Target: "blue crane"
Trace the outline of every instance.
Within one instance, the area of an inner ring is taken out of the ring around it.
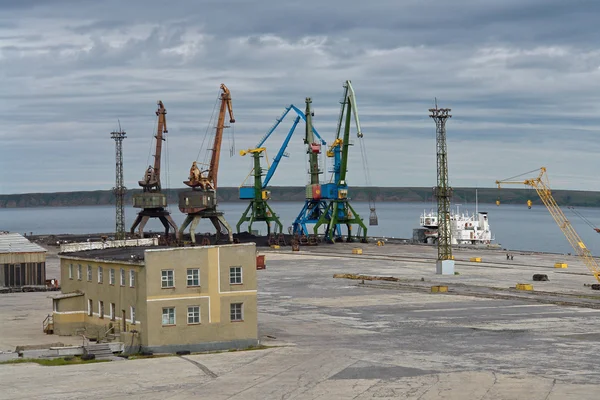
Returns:
[[[312,224],[316,224],[324,215],[332,213],[328,209],[328,205],[326,201],[328,195],[321,189],[325,186],[320,184],[319,179],[319,175],[323,173],[319,166],[319,161],[318,157],[321,152],[321,146],[326,145],[325,141],[318,137],[319,141],[318,143],[312,132],[316,132],[312,126],[312,116],[314,115],[311,109],[312,98],[306,98],[306,109],[305,113],[306,119],[306,125],[304,142],[307,146],[307,153],[309,156],[309,164],[310,184],[306,186],[305,197],[305,204],[292,225],[292,231],[294,235],[303,236],[309,236],[310,234],[307,225]],[[315,236],[318,231],[315,228]]]
[[[248,221],[248,231],[251,232],[252,224],[256,221],[266,222],[267,226],[267,234],[271,234],[271,223],[275,224],[279,233],[282,233],[283,227],[281,222],[268,203],[271,194],[267,187],[277,168],[282,158],[288,156],[286,150],[297,126],[301,119],[306,121],[306,116],[302,111],[292,104],[285,108],[281,116],[275,120],[277,121],[253,149],[244,150],[240,151],[240,155],[252,154],[254,162],[253,169],[249,175],[254,176],[254,184],[251,186],[240,186],[239,198],[243,200],[251,200],[248,206],[242,215],[236,226],[239,235],[243,223]],[[284,141],[267,172],[264,180],[262,179],[263,171],[260,160],[262,153],[266,153],[265,142],[283,121],[290,111],[295,111],[297,115]],[[324,146],[326,143],[311,124],[313,133],[320,141]]]

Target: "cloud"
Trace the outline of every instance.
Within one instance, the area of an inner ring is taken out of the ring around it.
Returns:
[[[240,149],[253,148],[291,102],[303,110],[305,97],[312,97],[315,125],[329,143],[334,139],[343,81],[351,78],[356,94],[372,184],[383,186],[434,186],[436,181],[435,126],[428,114],[436,96],[440,106],[452,108],[452,116],[447,125],[450,177],[452,186],[493,186],[495,180],[545,165],[556,188],[600,190],[593,176],[597,140],[600,51],[595,40],[595,24],[600,7],[591,1],[513,0],[484,5],[475,0],[460,0],[450,5],[437,1],[382,1],[349,5],[340,1],[295,3],[266,0],[259,4],[243,1],[180,1],[167,4],[155,0],[122,2],[62,1],[49,3],[40,1],[0,2],[0,77],[4,83],[0,99],[3,108],[1,192],[6,193],[63,190],[110,189],[114,184],[114,144],[109,135],[120,123],[129,136],[123,143],[126,186],[135,188],[152,156],[151,146],[156,120],[156,100],[162,100],[168,111],[168,174],[164,175],[172,187],[181,187],[208,131],[222,81],[231,89],[236,123],[227,130],[223,141],[219,185],[239,186],[251,169],[250,160],[237,154]],[[290,157],[283,160],[271,184],[276,185],[303,185],[307,182],[305,149],[302,141],[304,126],[300,123],[289,147]],[[351,185],[366,184],[357,138],[351,149],[348,180]],[[269,158],[275,155],[294,118],[288,117],[267,144]]]

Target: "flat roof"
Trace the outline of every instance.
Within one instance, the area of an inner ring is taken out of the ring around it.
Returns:
[[[84,250],[80,251],[72,252],[58,253],[59,257],[63,258],[67,258],[95,260],[132,263],[135,264],[143,264],[145,251],[151,249],[167,249],[167,246],[133,246],[129,247],[117,247],[101,249]]]
[[[25,237],[18,233],[8,232],[0,232],[0,253],[45,253],[48,251],[46,249],[36,244],[31,242]]]
[[[243,243],[239,244],[231,244],[204,246],[188,246],[184,247],[168,246],[142,246],[120,247],[86,250],[71,252],[58,253],[59,258],[76,259],[80,259],[128,263],[139,265],[143,265],[146,250],[153,251],[163,251],[189,249],[210,248],[219,247],[242,246],[254,245],[254,243]]]

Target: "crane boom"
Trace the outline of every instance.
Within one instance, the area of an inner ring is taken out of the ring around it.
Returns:
[[[533,187],[559,227],[575,251],[583,260],[588,269],[590,270],[596,279],[600,282],[600,267],[588,248],[586,246],[556,202],[552,195],[547,176],[545,167],[541,167],[537,177],[520,181],[511,181],[507,180],[495,181],[499,188],[504,184],[524,184]]]
[[[303,111],[302,111],[292,104],[290,104],[285,110],[280,117],[276,119],[276,122],[254,148],[258,148],[262,147],[265,142],[276,129],[286,116],[290,110],[294,110],[301,119],[306,122],[306,117]],[[322,145],[326,145],[326,143],[313,125],[313,131],[314,135],[318,138]]]
[[[214,141],[213,144],[211,159],[207,178],[212,184],[215,189],[217,188],[217,182],[221,147],[224,127],[225,113],[227,108],[230,119],[229,123],[235,123],[232,108],[231,95],[229,90],[225,84],[221,84],[220,88],[223,92],[221,95],[221,103]]]
[[[289,131],[280,149],[275,157],[271,166],[268,170],[262,185],[263,189],[267,187],[277,168],[281,159],[285,154],[285,150],[286,150],[297,125],[300,120],[299,116],[295,118],[292,126]]]
[[[134,193],[132,197],[133,207],[142,209],[138,214],[130,230],[133,235],[137,228],[139,237],[144,237],[144,227],[150,218],[155,218],[159,219],[165,228],[165,239],[169,238],[169,231],[171,227],[175,230],[176,238],[180,238],[177,226],[173,220],[167,208],[167,198],[166,194],[162,192],[160,177],[162,146],[165,139],[164,134],[168,133],[166,119],[166,110],[161,100],[157,101],[158,108],[155,113],[158,117],[158,125],[155,137],[156,143],[153,165],[149,165],[142,180],[137,182],[144,190],[140,193]]]
[[[222,233],[226,233],[231,244],[233,240],[233,231],[224,217],[223,212],[217,210],[218,203],[217,190],[217,182],[223,131],[225,127],[225,113],[229,113],[229,123],[235,123],[232,107],[231,94],[226,85],[222,83],[220,87],[221,93],[219,98],[220,106],[214,140],[209,164],[207,170],[201,171],[197,165],[197,161],[193,162],[189,172],[188,180],[183,183],[193,189],[179,192],[179,210],[187,215],[185,220],[179,229],[179,233],[182,238],[188,225],[192,243],[196,243],[195,228],[202,218],[209,219],[215,228],[216,232],[215,242],[218,242]],[[211,242],[206,237],[204,241]]]
[[[157,103],[158,107],[157,111],[155,112],[158,117],[158,121],[157,132],[155,136],[156,140],[156,144],[154,158],[154,165],[148,167],[143,180],[138,182],[143,189],[144,192],[151,191],[160,191],[161,189],[160,175],[161,163],[162,143],[165,139],[163,135],[164,133],[168,133],[166,121],[166,109],[160,99]]]

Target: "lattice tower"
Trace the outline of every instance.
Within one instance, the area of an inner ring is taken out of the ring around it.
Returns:
[[[450,205],[452,194],[452,189],[449,185],[447,157],[446,132],[445,126],[447,119],[451,117],[449,108],[438,108],[436,100],[435,108],[429,109],[431,118],[433,118],[436,124],[437,175],[437,185],[434,192],[437,199],[438,233],[438,260],[453,260],[451,242]]]
[[[111,138],[115,140],[116,152],[116,180],[115,187],[113,187],[113,193],[115,194],[116,202],[116,218],[115,239],[120,240],[125,239],[125,224],[124,201],[125,194],[127,189],[124,185],[123,170],[122,142],[126,137],[126,132],[120,130],[111,132]]]

